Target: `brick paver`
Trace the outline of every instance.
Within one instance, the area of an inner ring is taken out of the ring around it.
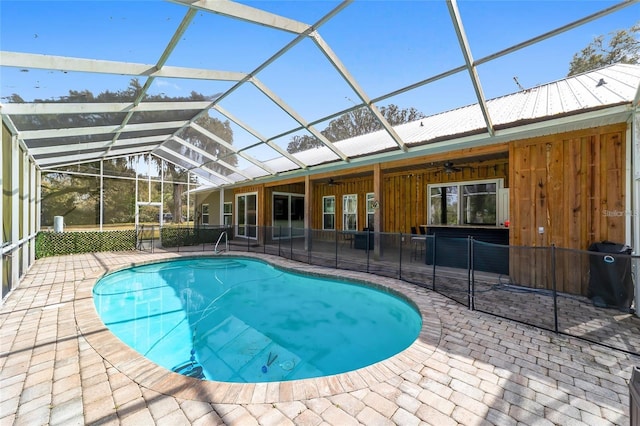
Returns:
[[[182,256],[180,253],[102,253],[39,259],[0,308],[0,425],[31,425],[35,424],[168,425],[356,425],[360,424],[439,425],[511,425],[524,424],[621,425],[629,423],[628,383],[633,365],[640,365],[638,357],[470,310],[435,293],[397,281],[348,271],[327,270],[269,257],[275,263],[352,278],[368,277],[377,284],[389,286],[411,297],[422,310],[425,325],[419,341],[393,359],[363,369],[323,379],[251,385],[219,384],[175,377],[144,360],[132,363],[127,351],[117,339],[111,340],[91,309],[91,289],[96,279],[110,268]]]

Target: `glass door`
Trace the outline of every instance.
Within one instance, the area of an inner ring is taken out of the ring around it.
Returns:
[[[237,226],[236,235],[255,239],[257,236],[257,193],[251,194],[240,194],[236,196]]]
[[[273,213],[272,211],[273,238],[285,238],[304,236],[304,196],[295,194],[274,193],[273,198]]]

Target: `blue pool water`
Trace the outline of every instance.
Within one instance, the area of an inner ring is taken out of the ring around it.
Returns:
[[[117,337],[152,361],[171,370],[197,378],[229,382],[259,382],[282,381],[330,375],[354,370],[388,358],[411,345],[421,331],[422,321],[418,311],[403,299],[368,286],[287,272],[260,261],[218,257],[174,260],[133,267],[106,275],[96,283],[93,292],[95,306],[104,323]]]

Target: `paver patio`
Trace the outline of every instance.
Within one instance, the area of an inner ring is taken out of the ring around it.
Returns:
[[[327,378],[260,384],[230,384],[186,378],[152,364],[120,342],[103,325],[94,310],[90,292],[97,278],[107,271],[136,263],[203,254],[151,252],[99,253],[38,259],[19,285],[0,308],[0,425],[145,424],[313,425],[386,424],[413,425],[490,425],[545,424],[624,425],[629,423],[629,379],[634,365],[640,365],[640,357],[470,310],[434,292],[393,279],[296,263],[272,256],[254,255],[288,267],[362,279],[393,288],[409,296],[421,309],[424,326],[420,337],[411,347],[392,358],[356,371]]]

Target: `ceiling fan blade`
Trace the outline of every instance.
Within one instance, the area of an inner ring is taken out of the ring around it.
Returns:
[[[452,162],[448,161],[443,164],[444,171],[447,173],[459,172],[463,169],[456,167],[455,168]]]

